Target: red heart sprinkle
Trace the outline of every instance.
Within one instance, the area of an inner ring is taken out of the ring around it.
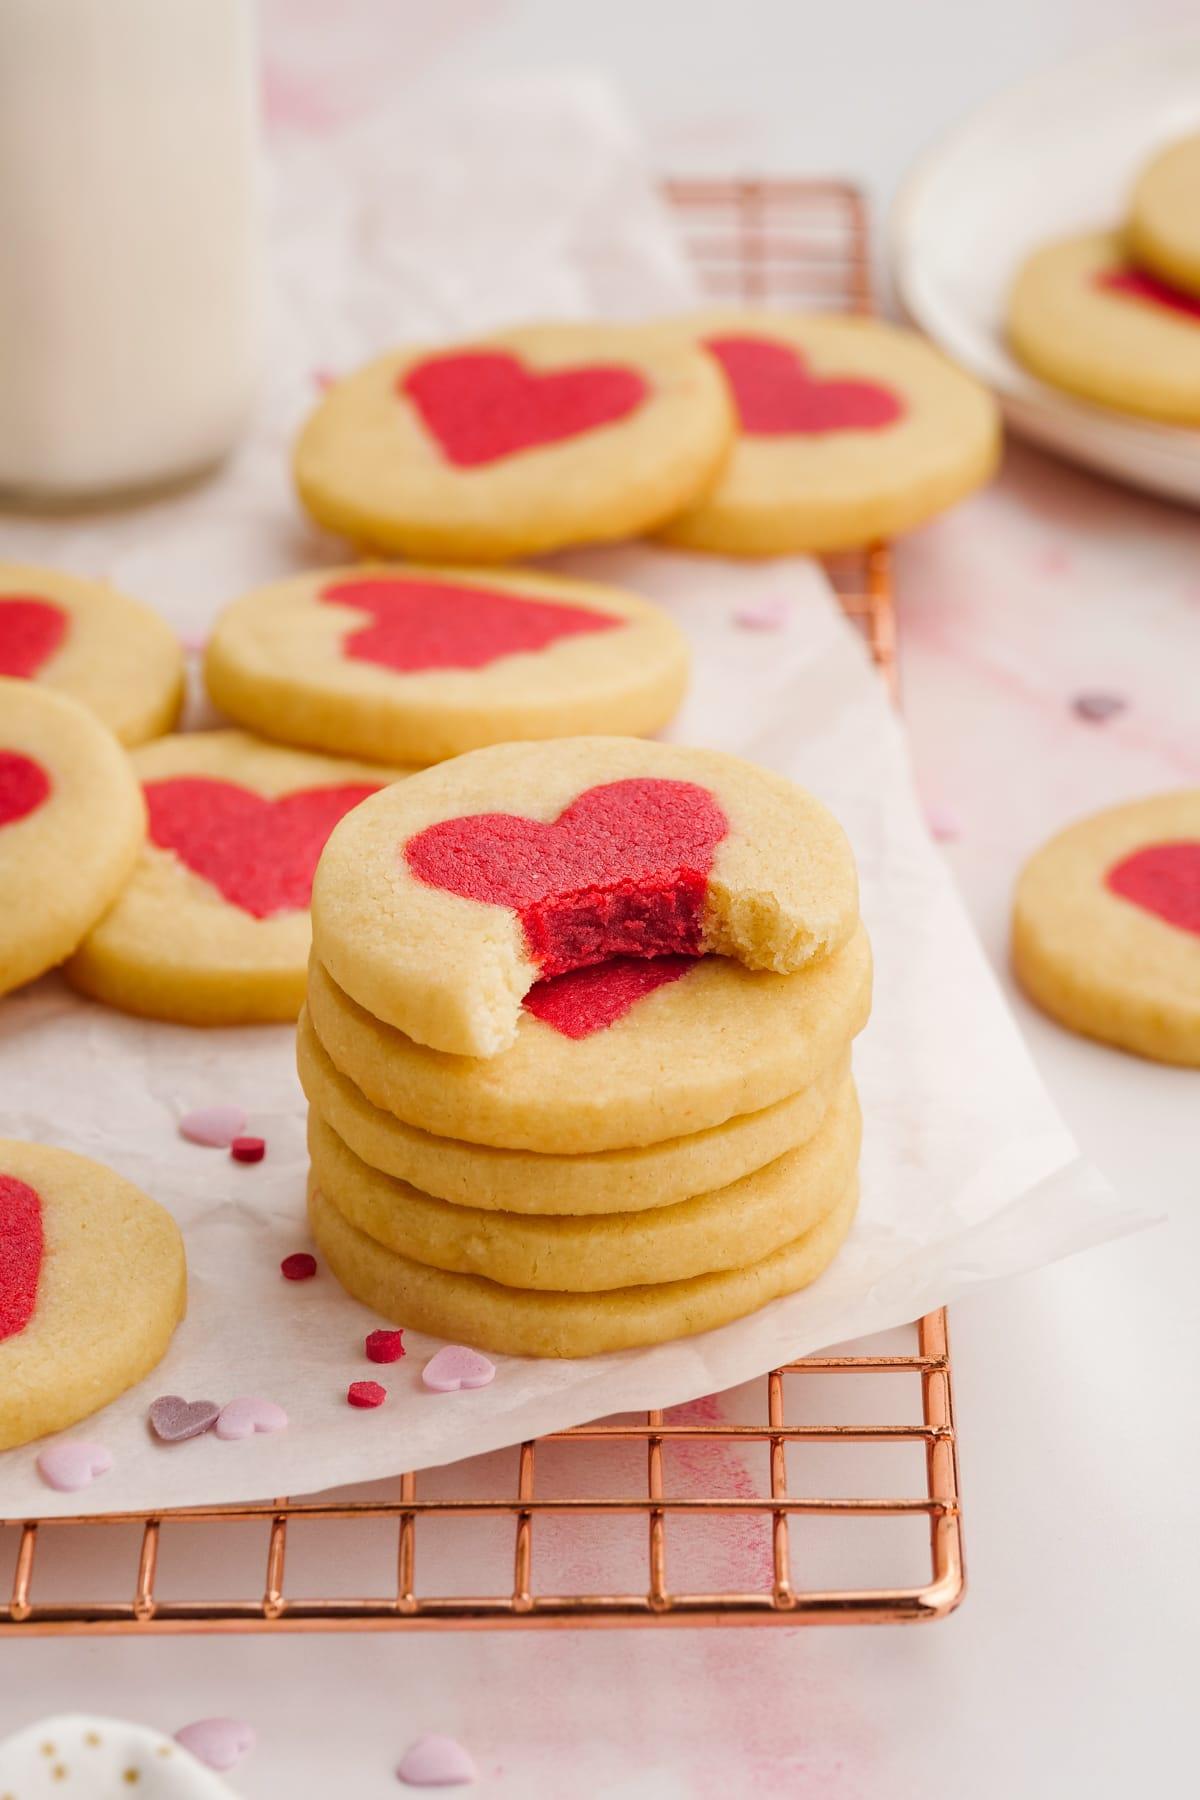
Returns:
[[[613,1025],[643,997],[693,970],[700,959],[690,956],[668,956],[652,959],[618,958],[536,983],[522,1002],[527,1011],[562,1034],[577,1040]]]
[[[347,784],[295,790],[271,800],[233,782],[202,776],[168,778],[145,785],[150,837],[157,846],[171,851],[196,874],[211,883],[229,903],[259,919],[308,907],[316,864],[330,832],[346,812],[377,791],[379,784]]]
[[[1180,840],[1145,846],[1114,865],[1107,873],[1106,884],[1112,892],[1184,931],[1200,936],[1200,841]]]
[[[706,347],[718,359],[732,387],[743,432],[749,435],[806,435],[843,430],[878,430],[900,420],[906,409],[898,394],[880,384],[858,378],[823,378],[809,373],[802,355],[787,344],[751,337],[724,337],[707,340]]]
[[[248,1164],[258,1163],[264,1159],[266,1147],[265,1140],[260,1137],[250,1136],[240,1136],[233,1139],[230,1145],[230,1155],[236,1162]]]
[[[35,1310],[44,1251],[44,1235],[40,1197],[35,1190],[15,1177],[0,1173],[0,1342],[23,1331],[30,1321]]]
[[[353,1407],[364,1409],[373,1409],[383,1404],[387,1397],[387,1390],[380,1383],[369,1381],[353,1381],[347,1389],[347,1401]]]
[[[1200,299],[1176,288],[1144,270],[1129,267],[1103,271],[1095,276],[1095,284],[1105,290],[1171,310],[1177,314],[1200,321]]]
[[[701,917],[714,851],[729,829],[724,813],[710,792],[690,782],[636,778],[587,789],[550,824],[511,814],[481,814],[442,821],[409,839],[404,855],[415,876],[424,883],[474,900],[512,907],[521,919],[529,952],[547,978],[618,956],[698,955],[701,948]]]
[[[376,1329],[365,1338],[365,1352],[368,1359],[375,1363],[384,1364],[394,1363],[406,1355],[403,1340],[403,1330]]]
[[[40,764],[18,752],[0,749],[0,827],[17,821],[27,816],[44,803],[51,791],[50,778]]]
[[[483,350],[433,357],[415,365],[397,383],[398,392],[410,399],[451,464],[463,468],[490,463],[516,452],[562,441],[627,417],[646,399],[649,387],[637,370],[613,365],[581,366],[540,374],[525,368],[516,355]]]
[[[281,1261],[280,1268],[284,1278],[290,1281],[308,1280],[317,1274],[316,1258],[309,1253],[291,1253]]]
[[[67,632],[69,619],[66,611],[52,602],[35,596],[12,595],[0,597],[0,675],[19,678],[33,678],[60,646]]]
[[[624,624],[624,620],[580,607],[525,598],[483,588],[395,577],[376,577],[342,582],[321,591],[321,600],[362,609],[371,615],[373,623],[349,633],[341,642],[344,656],[406,672],[437,668],[478,669],[515,654],[537,652],[563,638],[614,629]]]

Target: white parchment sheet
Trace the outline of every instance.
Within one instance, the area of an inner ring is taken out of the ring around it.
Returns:
[[[444,1397],[424,1390],[419,1371],[437,1343],[410,1332],[407,1359],[382,1371],[364,1362],[361,1340],[377,1321],[322,1273],[307,1284],[282,1281],[279,1259],[304,1245],[304,1110],[287,1027],[210,1032],[137,1021],[76,999],[55,976],[0,1004],[0,1133],[63,1145],[111,1164],[171,1208],[186,1233],[191,1308],[163,1365],[142,1386],[74,1431],[111,1449],[115,1468],[82,1495],[52,1494],[34,1474],[36,1446],[0,1455],[0,1518],[157,1508],[298,1494],[454,1460],[615,1411],[672,1405],[737,1383],[793,1355],[901,1323],[982,1283],[1088,1246],[1143,1222],[1082,1159],[1036,1075],[914,801],[901,734],[857,636],[842,618],[820,569],[802,560],[747,566],[633,546],[560,558],[562,566],[635,588],[669,606],[695,645],[695,683],[671,737],[737,752],[800,779],[835,809],[853,839],[878,969],[874,1017],[855,1054],[866,1122],[861,1213],[844,1252],[814,1288],[701,1338],[572,1363],[502,1358],[489,1388]],[[289,429],[311,399],[314,369],[342,366],[409,333],[470,330],[520,315],[671,308],[694,298],[620,112],[596,84],[555,79],[445,98],[425,121],[372,119],[320,147],[283,145],[275,158],[274,243],[278,325],[261,425],[232,466],[203,489],[115,515],[0,523],[4,556],[100,571],[156,605],[185,633],[200,633],[221,603],[254,581],[345,553],[302,523],[288,492],[284,460]],[[207,1437],[165,1448],[147,1434],[148,1402],[168,1392],[220,1401],[252,1393],[276,1399],[291,1416],[287,1432],[238,1444]],[[269,1144],[265,1162],[247,1167],[179,1139],[177,1119],[193,1106],[239,1100]],[[348,1382],[375,1375],[390,1388],[387,1404],[369,1413],[345,1404]],[[786,615],[778,630],[749,630],[735,621],[741,609],[779,601]],[[530,182],[497,173],[499,139]]]

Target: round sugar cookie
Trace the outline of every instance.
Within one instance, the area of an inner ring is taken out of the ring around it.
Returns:
[[[239,722],[280,741],[395,763],[430,764],[488,744],[596,732],[641,735],[656,731],[674,715],[687,685],[688,642],[666,611],[611,587],[524,572],[481,575],[466,571],[368,564],[301,575],[245,595],[222,613],[207,647],[205,676],[213,701]]]
[[[351,1224],[383,1246],[413,1260],[452,1272],[480,1275],[510,1288],[587,1292],[677,1280],[757,1262],[808,1230],[838,1201],[858,1161],[862,1120],[852,1081],[843,1083],[816,1134],[808,1142],[728,1186],[662,1208],[603,1216],[539,1218],[449,1204],[366,1166],[319,1116],[310,1111],[308,1140],[313,1176],[325,1197]]]
[[[913,528],[965,496],[991,476],[999,457],[1000,429],[996,403],[984,388],[914,333],[873,320],[842,316],[716,312],[665,327],[702,344],[723,370],[738,412],[739,432],[733,454],[713,486],[667,524],[662,537],[685,548],[748,556],[847,550]]]
[[[787,779],[726,754],[633,739],[592,737],[496,746],[430,769],[374,800],[332,834],[313,886],[314,948],[334,979],[359,1004],[421,1043],[455,1054],[489,1057],[513,1042],[524,995],[535,981],[617,956],[714,953],[733,956],[751,967],[789,973],[845,944],[858,922],[857,878],[852,853],[841,827],[817,800]]]
[[[170,730],[178,717],[184,693],[183,653],[175,633],[157,614],[109,585],[34,566],[0,563],[0,676],[25,679],[67,695],[88,708],[127,746],[139,744]]]
[[[1168,145],[1145,167],[1134,188],[1126,237],[1128,249],[1133,260],[1170,284],[1194,296],[1200,295],[1200,134],[1194,134]]]
[[[1159,1061],[1200,1067],[1200,788],[1169,793],[1103,811],[1066,829],[1038,850],[1024,867],[1015,891],[1012,950],[1015,972],[1030,997],[1050,1015],[1073,1030]]]
[[[232,729],[166,737],[135,752],[132,759],[149,811],[148,836],[131,879],[118,900],[85,939],[65,972],[79,990],[129,1012],[191,1024],[226,1024],[295,1019],[303,1002],[311,933],[308,906],[314,869],[328,834],[343,815],[394,777],[383,768],[281,748]]]
[[[98,1410],[146,1376],[162,1358],[186,1307],[186,1272],[182,1238],[171,1215],[137,1188],[101,1164],[64,1150],[0,1139],[0,1451],[66,1428]]]
[[[727,391],[712,363],[685,341],[671,342],[640,326],[569,324],[529,326],[471,344],[401,350],[380,358],[331,387],[305,423],[295,449],[294,474],[302,502],[318,523],[360,544],[435,562],[500,562],[581,542],[634,536],[659,525],[694,499],[716,476],[732,442],[734,422]]]
[[[478,1276],[450,1273],[391,1252],[348,1223],[314,1183],[309,1186],[309,1222],[316,1245],[333,1273],[352,1296],[382,1316],[411,1328],[505,1354],[547,1357],[579,1357],[663,1342],[716,1328],[812,1283],[833,1259],[848,1234],[859,1201],[856,1175],[831,1209],[803,1235],[749,1266],[667,1283],[642,1285],[585,1294],[509,1288]]]
[[[0,995],[28,981],[64,960],[115,899],[134,867],[145,830],[145,813],[138,785],[126,754],[94,716],[75,702],[27,681],[0,677]]]
[[[1057,241],[1034,252],[1020,269],[1009,298],[1008,330],[1011,347],[1032,372],[1060,388],[1106,406],[1177,424],[1200,424],[1200,301],[1166,286],[1154,276],[1130,265],[1122,242],[1115,234],[1090,234]]]
[[[821,1079],[865,1024],[870,1009],[871,955],[861,927],[847,947],[792,977],[752,971],[721,957],[621,961],[555,978],[528,995],[513,1046],[491,1058],[456,1057],[418,1045],[350,1000],[314,957],[310,966],[307,1008],[313,1029],[330,1060],[375,1106],[435,1135],[506,1148],[570,1155],[661,1143],[772,1105]]]
[[[641,1147],[571,1155],[501,1148],[430,1134],[373,1105],[331,1062],[304,1011],[301,1015],[297,1038],[297,1061],[301,1082],[311,1107],[363,1162],[424,1192],[457,1205],[523,1214],[589,1216],[662,1207],[731,1184],[811,1139],[823,1122],[830,1100],[850,1075],[850,1052],[844,1051],[809,1086],[758,1111],[739,1115],[709,1129]]]

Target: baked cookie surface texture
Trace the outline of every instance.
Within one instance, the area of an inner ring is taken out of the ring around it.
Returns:
[[[1127,236],[1128,248],[1134,260],[1169,284],[1200,298],[1200,138],[1199,133],[1170,144],[1153,159],[1139,177],[1132,198]]]
[[[135,752],[132,758],[148,809],[149,833],[131,879],[117,902],[87,937],[65,971],[75,986],[96,998],[135,1013],[196,1025],[295,1019],[303,1002],[310,939],[309,904],[313,872],[329,832],[348,811],[379,790],[395,773],[382,768],[281,748],[235,730],[168,736]]]
[[[169,731],[179,715],[184,688],[182,647],[174,632],[157,614],[109,585],[34,566],[0,563],[0,676],[28,680],[79,701],[129,747]]]
[[[1200,1067],[1200,789],[1169,793],[1110,809],[1070,826],[1036,852],[1021,873],[1015,892],[1012,945],[1014,968],[1024,988],[1043,1010],[1073,1030],[1163,1062]]]
[[[186,1307],[186,1269],[181,1233],[167,1212],[130,1183],[95,1161],[62,1150],[0,1139],[0,1451],[72,1425],[109,1403],[148,1374],[162,1358]]]
[[[475,344],[400,351],[380,358],[335,384],[310,415],[295,446],[294,473],[301,500],[318,523],[364,546],[435,562],[494,562],[574,544],[636,535],[660,525],[701,493],[716,476],[732,443],[734,424],[729,397],[715,367],[691,345],[639,327],[561,324],[514,330]]]
[[[456,1054],[488,1057],[514,1042],[524,996],[535,983],[613,958],[718,955],[752,968],[788,975],[845,946],[858,925],[857,877],[842,828],[817,800],[789,780],[725,754],[622,738],[576,738],[541,744],[495,746],[422,773],[371,802],[339,827],[325,849],[313,887],[314,948],[325,969],[352,1000],[422,1044]]]
[[[988,391],[915,334],[877,321],[840,316],[757,314],[707,314],[669,327],[701,344],[721,367],[735,400],[740,428],[733,454],[714,486],[663,530],[665,541],[696,549],[746,556],[846,550],[915,527],[980,485],[996,467],[1000,441],[998,412]]]
[[[1057,241],[1034,252],[1019,271],[1009,298],[1008,333],[1013,351],[1030,370],[1052,384],[1085,399],[1120,410],[1179,425],[1200,424],[1200,299],[1165,284],[1158,276],[1130,264],[1122,239],[1113,234],[1090,234]]]
[[[135,865],[145,830],[145,809],[129,759],[111,734],[81,705],[25,679],[0,678],[0,993],[7,992],[63,961],[116,898]]]
[[[214,702],[242,724],[280,741],[392,763],[425,765],[495,742],[600,732],[639,735],[660,729],[675,712],[686,686],[689,658],[685,636],[662,609],[616,589],[532,573],[499,573],[368,564],[301,575],[248,593],[221,614],[207,648],[206,681]]]

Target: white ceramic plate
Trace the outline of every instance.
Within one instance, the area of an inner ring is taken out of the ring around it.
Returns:
[[[907,179],[893,211],[890,235],[893,273],[901,303],[912,320],[951,355],[994,389],[1013,430],[1061,454],[1142,488],[1200,505],[1200,430],[1154,424],[1067,397],[1025,371],[1008,353],[1003,334],[1004,301],[1015,270],[1029,249],[1049,237],[1120,224],[1133,179],[1142,163],[1164,142],[1200,127],[1200,29],[1143,37],[1046,73],[994,99],[924,157]]]

